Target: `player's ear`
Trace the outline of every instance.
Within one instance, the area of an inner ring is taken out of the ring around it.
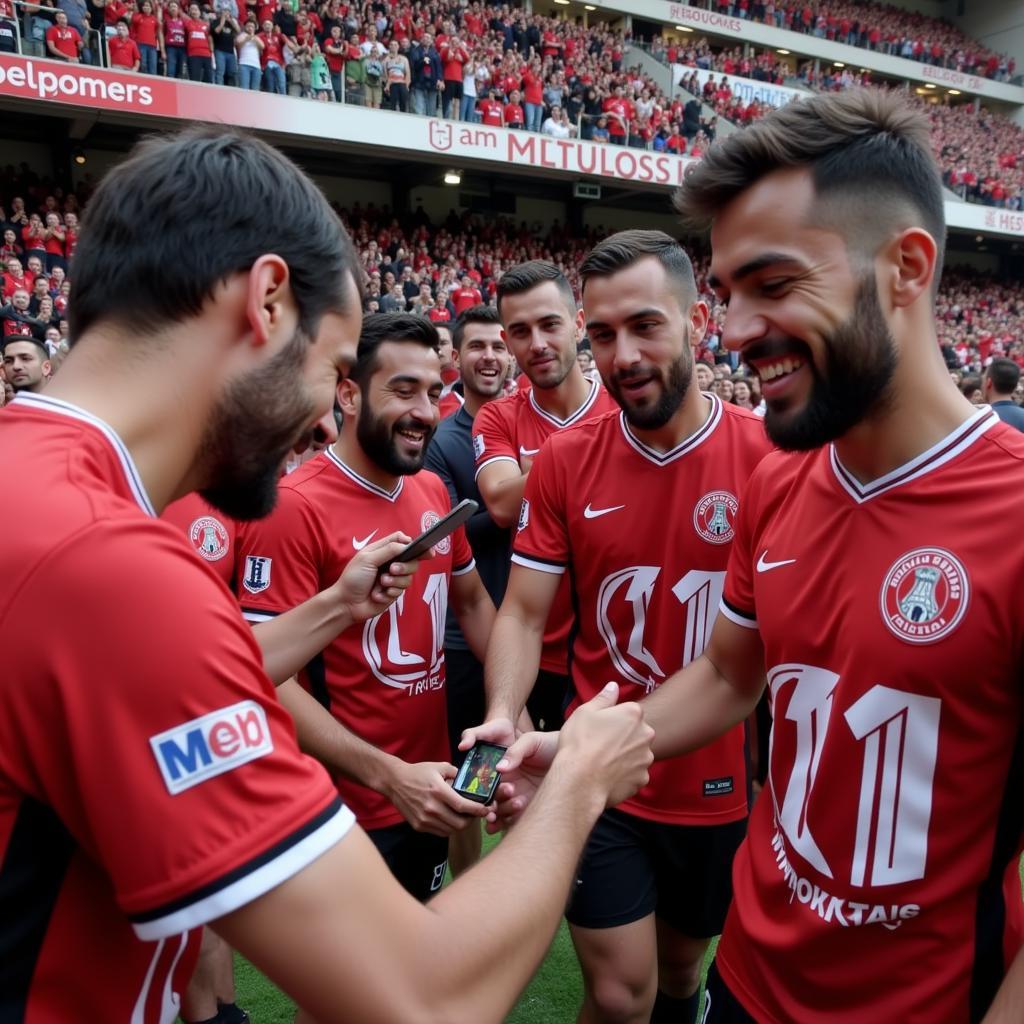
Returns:
[[[933,237],[924,228],[915,226],[902,230],[883,248],[882,255],[885,260],[884,280],[888,285],[889,298],[894,307],[910,307],[923,296],[930,304],[932,284],[938,257],[938,247]]]
[[[338,384],[337,393],[338,403],[345,418],[354,418],[358,416],[361,402],[361,392],[358,384],[350,378],[346,378]]]
[[[255,346],[267,345],[283,330],[292,331],[296,309],[295,302],[291,290],[288,266],[283,259],[275,254],[264,254],[258,258],[248,272],[246,283],[245,307],[246,319]]]
[[[575,321],[575,340],[578,344],[585,334],[585,313],[583,308],[579,308],[576,312]]]
[[[707,303],[699,299],[690,305],[688,313],[688,318],[690,330],[690,345],[694,347],[699,346],[703,339],[706,332],[709,319],[709,309]]]

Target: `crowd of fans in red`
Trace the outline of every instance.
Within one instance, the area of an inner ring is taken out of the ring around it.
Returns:
[[[466,307],[494,301],[495,285],[506,268],[533,258],[555,262],[578,291],[577,267],[594,242],[608,233],[602,226],[580,233],[557,221],[548,227],[452,211],[441,224],[432,224],[422,208],[401,217],[386,209],[357,205],[336,210],[355,243],[366,274],[365,311],[412,311],[438,322],[453,321]],[[23,166],[0,171],[0,228],[3,238],[0,318],[4,336],[32,336],[45,343],[58,360],[69,344],[66,314],[80,209],[90,194],[88,185],[69,193]],[[1024,285],[1000,282],[956,268],[945,271],[936,306],[940,340],[949,366],[977,373],[993,357],[1008,356],[1024,366]],[[711,308],[710,326],[697,358],[731,365],[719,342],[726,312],[707,287],[708,259],[704,252],[693,252],[698,283]]]
[[[1013,58],[988,49],[947,22],[890,4],[858,0],[719,0],[692,0],[693,4],[726,16],[749,19],[824,39],[1002,81],[1011,81],[1017,72]]]

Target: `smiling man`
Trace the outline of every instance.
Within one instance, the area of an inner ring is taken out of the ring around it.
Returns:
[[[433,556],[422,560],[414,584],[391,609],[369,620],[363,629],[342,634],[300,672],[300,682],[341,722],[337,752],[328,763],[343,797],[406,889],[422,901],[441,887],[447,856],[448,836],[465,828],[484,812],[481,805],[459,797],[449,784],[456,771],[450,763],[446,722],[444,628],[449,595],[469,648],[483,658],[495,608],[480,579],[462,528],[435,546]],[[240,595],[245,617],[257,623],[305,602],[375,537],[400,531],[414,538],[450,511],[450,496],[438,476],[422,469],[428,445],[436,429],[442,383],[438,333],[429,319],[397,313],[368,317],[364,324],[352,376],[338,387],[344,425],[336,444],[289,475],[280,487],[279,507],[269,519],[246,526],[238,546],[244,561]]]
[[[663,232],[635,230],[614,234],[593,248],[580,267],[587,330],[599,374],[621,410],[551,436],[533,462],[513,549],[511,576],[488,652],[488,718],[480,737],[507,744],[531,687],[541,653],[541,635],[560,587],[568,584],[577,614],[571,643],[572,713],[610,678],[619,683],[622,700],[640,700],[703,650],[722,590],[738,511],[749,474],[770,449],[760,419],[698,389],[693,354],[707,327],[708,307],[698,294],[691,262],[682,247]],[[583,970],[585,993],[580,1019],[588,1024],[676,1024],[696,1017],[701,965],[709,940],[720,932],[731,895],[730,873],[733,855],[743,837],[748,807],[743,725],[738,725],[697,753],[661,762],[637,797],[603,814],[588,842],[566,914]],[[677,518],[666,530],[667,510]]]
[[[484,407],[474,422],[473,437],[478,487],[496,524],[511,527],[521,514],[523,494],[532,463],[548,436],[616,408],[614,402],[597,381],[587,380],[576,359],[578,342],[582,336],[583,312],[578,310],[571,286],[554,264],[532,260],[506,270],[498,283],[498,308],[508,346],[532,387]],[[568,673],[568,637],[573,617],[567,587],[563,586],[554,604],[547,625],[539,672],[528,704],[534,723],[557,729],[562,720]]]
[[[1024,553],[1019,534],[1019,496],[1024,490],[1024,441],[988,409],[971,406],[951,382],[937,343],[932,309],[945,237],[941,188],[924,120],[893,94],[855,92],[792,104],[715,146],[681,189],[677,203],[690,228],[711,227],[713,287],[728,307],[722,340],[761,376],[768,433],[787,452],[769,455],[751,479],[740,514],[720,614],[705,653],[645,704],[660,755],[699,747],[751,712],[767,674],[774,715],[767,793],[756,806],[734,872],[735,897],[709,983],[710,1022],[968,1021],[982,1018],[1004,976],[1001,878],[1021,835],[1020,752]],[[1016,1002],[1005,991],[986,1021],[1020,1020],[1022,965],[1012,973]]]

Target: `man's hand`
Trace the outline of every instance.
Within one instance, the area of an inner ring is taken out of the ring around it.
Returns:
[[[496,717],[487,721],[478,726],[464,730],[459,745],[459,750],[468,751],[476,742],[484,742],[511,748],[517,739],[519,734],[509,717]]]
[[[405,820],[416,830],[444,837],[462,830],[477,818],[484,817],[487,813],[485,805],[462,798],[449,784],[458,772],[454,766],[445,762],[423,762],[412,764],[398,761],[382,791],[400,812]]]
[[[525,733],[510,747],[497,767],[502,776],[495,804],[488,816],[488,831],[495,831],[513,824],[529,804],[550,769],[567,761],[576,769],[586,766],[588,778],[602,783],[606,806],[613,806],[628,798],[648,782],[648,770],[654,758],[650,745],[655,732],[644,721],[640,705],[631,701],[617,705],[618,685],[610,682],[602,691],[573,714],[559,733]]]
[[[387,564],[390,559],[398,555],[412,540],[404,533],[396,532],[365,547],[353,557],[334,586],[338,602],[349,609],[353,622],[361,622],[385,611],[411,583],[418,566],[416,561],[405,563],[394,562]],[[387,565],[387,573],[379,572],[382,565]]]

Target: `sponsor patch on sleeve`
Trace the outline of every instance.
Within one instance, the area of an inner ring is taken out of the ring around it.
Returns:
[[[473,449],[475,458],[479,459],[484,454],[486,446],[483,436],[478,434],[473,437]]]
[[[245,589],[251,593],[257,594],[269,588],[271,582],[272,558],[255,555],[247,555],[245,565],[245,570],[242,582]]]
[[[530,508],[529,501],[524,498],[522,502],[518,522],[517,532],[525,529],[529,523],[529,516]]]
[[[186,722],[151,737],[149,742],[168,791],[174,795],[270,753],[274,748],[264,708],[254,701],[243,701]]]

